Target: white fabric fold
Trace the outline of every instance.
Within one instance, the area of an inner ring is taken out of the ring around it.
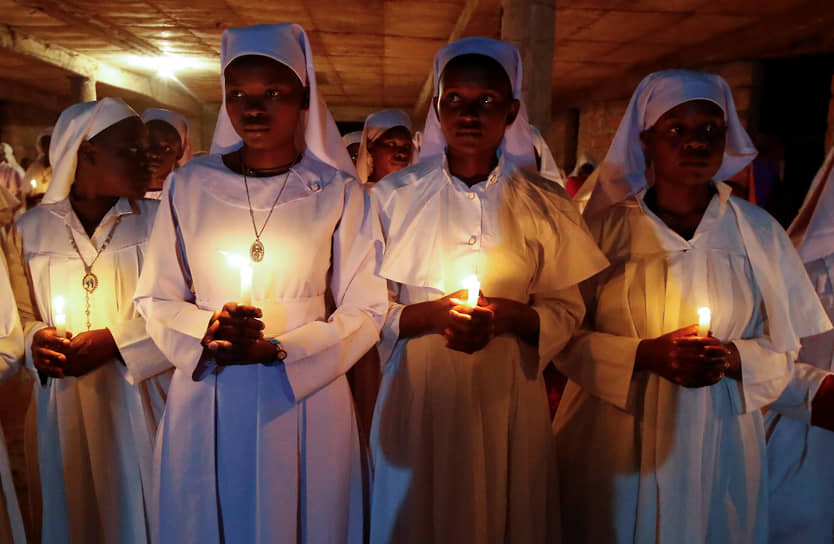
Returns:
[[[823,165],[814,178],[799,212],[787,230],[802,259],[806,264],[834,253],[834,222],[831,218],[834,213],[834,147],[829,152]]]

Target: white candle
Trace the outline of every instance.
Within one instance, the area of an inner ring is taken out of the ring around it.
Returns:
[[[711,322],[711,312],[709,307],[700,307],[697,311],[699,318],[699,323],[697,331],[697,335],[703,337],[708,336],[710,330]]]
[[[53,320],[55,327],[57,337],[66,337],[66,314],[64,313],[65,307],[65,301],[63,296],[58,295],[53,298],[52,308],[53,310]]]
[[[463,287],[468,290],[466,304],[467,307],[473,308],[477,306],[480,289],[480,283],[476,275],[473,274],[463,279]]]
[[[228,264],[239,271],[240,283],[240,287],[238,303],[245,305],[252,305],[252,292],[253,274],[254,270],[250,261],[244,257],[237,255],[224,252],[220,252],[226,256]]]

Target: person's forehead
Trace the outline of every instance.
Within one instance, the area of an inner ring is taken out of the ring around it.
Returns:
[[[381,141],[391,139],[410,139],[412,135],[410,131],[407,127],[401,125],[397,125],[399,126],[392,127],[386,130],[377,140]]]

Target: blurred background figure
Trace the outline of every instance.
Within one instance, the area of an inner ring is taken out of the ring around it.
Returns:
[[[566,181],[565,187],[569,194],[574,197],[590,175],[593,173],[597,166],[597,161],[593,157],[582,154],[577,161],[574,169],[568,177]]]
[[[49,157],[49,147],[51,142],[52,132],[52,126],[40,133],[36,141],[36,147],[38,151],[38,156],[27,169],[24,176],[24,182],[22,186],[22,196],[20,199],[24,205],[24,209],[30,209],[38,204],[41,200],[46,192],[52,177],[52,170]]]

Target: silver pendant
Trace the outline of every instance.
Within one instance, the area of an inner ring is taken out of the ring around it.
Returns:
[[[250,248],[250,256],[253,262],[257,263],[262,261],[264,257],[265,251],[264,245],[260,240],[256,239],[253,243]]]
[[[85,291],[90,294],[94,292],[98,285],[98,279],[96,275],[91,272],[87,272],[82,279],[82,285]]]

